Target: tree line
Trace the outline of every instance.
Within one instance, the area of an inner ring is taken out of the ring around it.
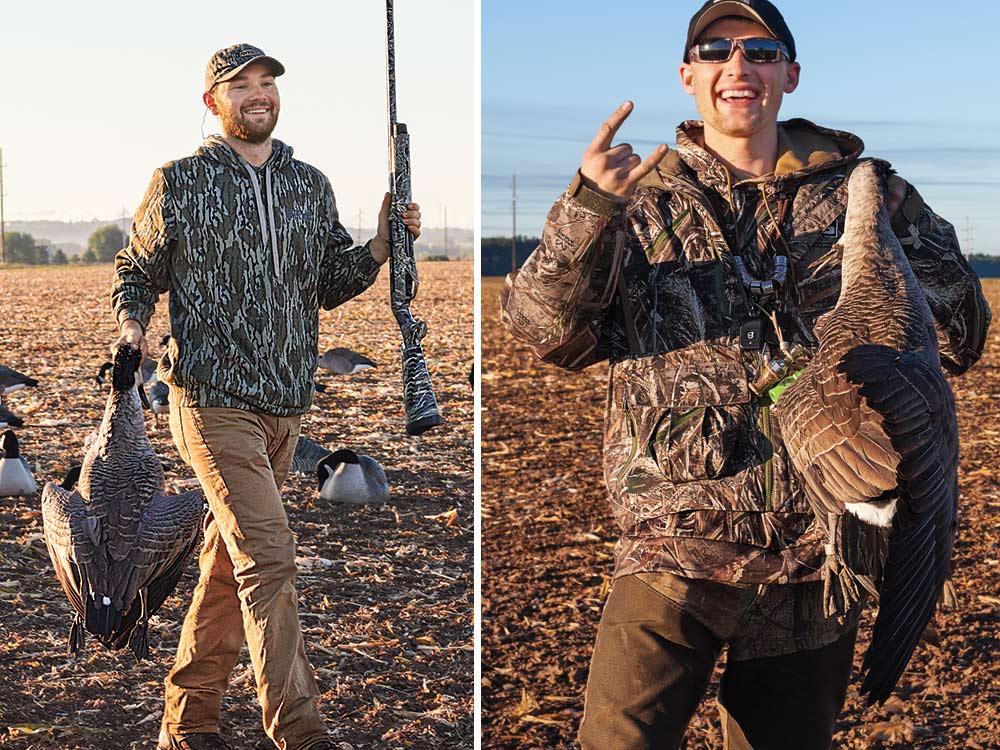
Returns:
[[[5,261],[9,264],[40,265],[62,265],[72,262],[87,264],[109,262],[113,261],[115,256],[125,245],[124,235],[118,225],[108,224],[94,231],[88,238],[87,248],[79,257],[69,258],[61,248],[52,249],[29,234],[22,232],[5,232],[3,236],[4,244]]]

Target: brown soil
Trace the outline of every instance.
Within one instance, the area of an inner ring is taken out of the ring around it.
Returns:
[[[607,368],[599,364],[576,374],[541,363],[508,335],[499,322],[500,279],[487,279],[483,285],[482,572],[483,747],[492,749],[571,748],[574,744],[596,625],[608,590],[616,528],[607,505],[599,461]],[[961,514],[954,568],[959,607],[935,616],[942,642],[940,648],[919,646],[893,697],[882,707],[865,709],[854,679],[834,742],[835,748],[997,748],[1000,734],[1000,601],[995,585],[1000,571],[1000,460],[996,457],[1000,426],[1000,327],[994,325],[984,357],[967,376],[954,381],[962,438],[961,467]],[[688,732],[688,750],[721,749],[721,733],[714,701],[705,699]],[[873,610],[868,610],[860,631],[856,669],[866,648]],[[1000,279],[983,284],[993,309],[1000,310]],[[714,680],[707,696],[715,696]]]
[[[332,507],[316,498],[315,477],[293,475],[284,487],[290,523],[298,538],[300,613],[311,663],[316,668],[322,710],[340,748],[471,748],[473,733],[473,399],[467,376],[473,357],[472,263],[420,263],[422,285],[412,311],[431,328],[424,345],[445,424],[417,439],[403,433],[398,329],[388,307],[387,271],[372,289],[336,310],[321,313],[320,350],[345,345],[378,361],[378,368],[340,379],[321,372],[318,378],[330,387],[303,420],[303,435],[329,447],[350,447],[377,458],[386,469],[392,496],[387,507]],[[179,586],[160,611],[151,633],[152,658],[137,665],[129,651],[109,652],[91,637],[78,657],[66,656],[70,607],[53,574],[42,535],[39,495],[0,501],[0,748],[90,750],[153,748],[162,709],[162,681],[169,667],[198,568],[193,560]],[[17,436],[39,482],[60,481],[71,464],[81,462],[84,438],[100,421],[107,393],[92,381],[115,334],[107,303],[111,266],[0,270],[0,362],[39,379],[40,387],[9,394],[9,408],[27,421]],[[274,748],[261,728],[252,672],[244,651],[223,706],[224,734],[236,748]],[[149,433],[166,470],[168,486],[183,486],[193,475],[177,456],[164,418],[157,427],[150,416]],[[166,328],[166,298],[161,300],[148,334],[154,353]]]

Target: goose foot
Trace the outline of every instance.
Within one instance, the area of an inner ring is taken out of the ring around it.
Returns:
[[[85,639],[83,625],[78,614],[74,619],[70,629],[68,643],[67,654],[74,655],[83,648]]]

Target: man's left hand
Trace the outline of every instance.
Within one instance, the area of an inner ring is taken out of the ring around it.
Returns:
[[[389,254],[389,224],[390,194],[386,193],[379,212],[377,234],[372,242],[371,249],[374,258],[381,263],[387,259]],[[421,222],[420,206],[415,203],[411,203],[406,206],[408,210],[403,213],[403,224],[412,235],[415,241],[420,235]]]
[[[896,213],[900,208],[906,196],[908,185],[906,181],[894,173],[888,180],[888,194],[886,198],[886,206],[890,219],[895,216]]]

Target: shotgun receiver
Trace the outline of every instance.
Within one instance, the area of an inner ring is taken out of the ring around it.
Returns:
[[[396,107],[393,0],[386,0],[387,14],[387,43],[390,189],[391,199],[389,220],[390,236],[390,301],[392,311],[401,331],[403,394],[405,408],[406,432],[411,435],[418,435],[442,422],[420,341],[427,334],[427,324],[412,317],[409,305],[418,292],[419,282],[413,251],[413,237],[403,223],[403,214],[411,200],[411,181],[409,135],[405,125],[397,122]]]

